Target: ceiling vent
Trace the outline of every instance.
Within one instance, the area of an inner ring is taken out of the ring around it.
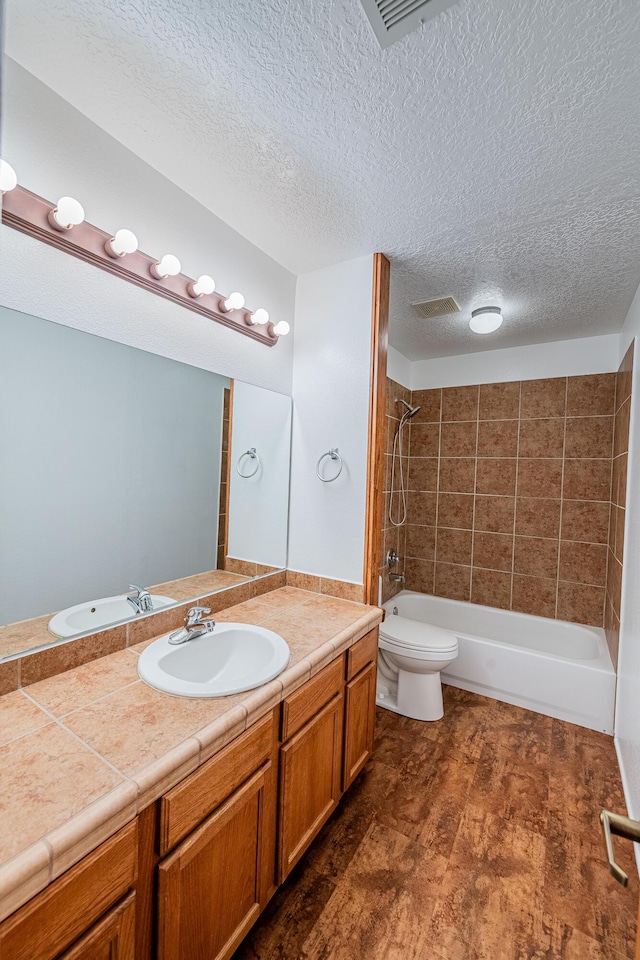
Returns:
[[[453,5],[457,0],[360,0],[380,46],[386,48],[420,26],[425,21],[432,18]]]
[[[459,312],[461,308],[452,296],[449,296],[415,303],[411,304],[422,319],[430,319]]]

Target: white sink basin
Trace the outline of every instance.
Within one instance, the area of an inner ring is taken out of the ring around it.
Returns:
[[[126,596],[113,596],[83,603],[67,608],[53,616],[48,624],[49,631],[56,636],[67,637],[80,633],[99,629],[110,624],[135,618],[136,614],[132,607],[127,601]],[[176,602],[173,598],[159,595],[151,595],[154,612]]]
[[[275,678],[288,664],[290,656],[289,648],[284,639],[272,631],[248,623],[217,623],[214,631],[176,645],[169,644],[169,634],[164,635],[144,649],[139,658],[138,669],[140,677],[150,685],[164,692],[184,697],[216,697],[229,695],[253,689]]]

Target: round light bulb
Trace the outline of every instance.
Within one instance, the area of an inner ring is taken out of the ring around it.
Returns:
[[[502,324],[503,320],[500,308],[495,307],[479,308],[473,311],[469,324],[472,331],[478,334],[487,334],[496,331]]]
[[[252,324],[266,324],[269,320],[269,314],[267,310],[263,308],[259,308],[253,312],[250,319]]]
[[[212,294],[215,290],[215,281],[208,275],[201,275],[196,282],[188,285],[188,291],[191,296],[196,297]]]
[[[170,276],[177,276],[181,270],[181,264],[177,257],[170,254],[166,254],[156,263],[151,265],[151,272],[156,278],[163,279]]]
[[[17,186],[17,176],[14,170],[9,163],[1,159],[0,160],[0,193],[3,194],[12,190]]]
[[[65,196],[60,198],[57,203],[56,207],[52,212],[53,219],[58,228],[64,230],[69,229],[80,224],[84,221],[84,210],[81,204],[73,198]]]
[[[136,252],[138,248],[138,242],[137,238],[133,232],[127,229],[119,229],[111,240],[107,241],[105,245],[108,254],[115,257],[119,257]]]
[[[234,310],[243,308],[246,300],[242,294],[236,291],[231,293],[231,295],[221,304],[225,313]]]
[[[273,325],[273,334],[276,336],[283,336],[287,335],[290,331],[290,326],[288,322],[283,320],[278,322],[277,324]]]

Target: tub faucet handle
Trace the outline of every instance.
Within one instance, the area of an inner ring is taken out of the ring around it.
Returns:
[[[390,568],[398,564],[401,558],[398,556],[393,548],[388,550],[386,559],[387,565]]]

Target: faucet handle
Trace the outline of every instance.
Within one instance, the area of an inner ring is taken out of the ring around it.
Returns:
[[[188,610],[185,622],[188,625],[195,625],[202,622],[202,614],[208,614],[211,612],[210,608],[202,606],[194,606]]]
[[[145,589],[134,584],[130,584],[129,587],[130,590],[134,590],[136,591],[138,595],[140,595],[144,592],[146,592]]]

